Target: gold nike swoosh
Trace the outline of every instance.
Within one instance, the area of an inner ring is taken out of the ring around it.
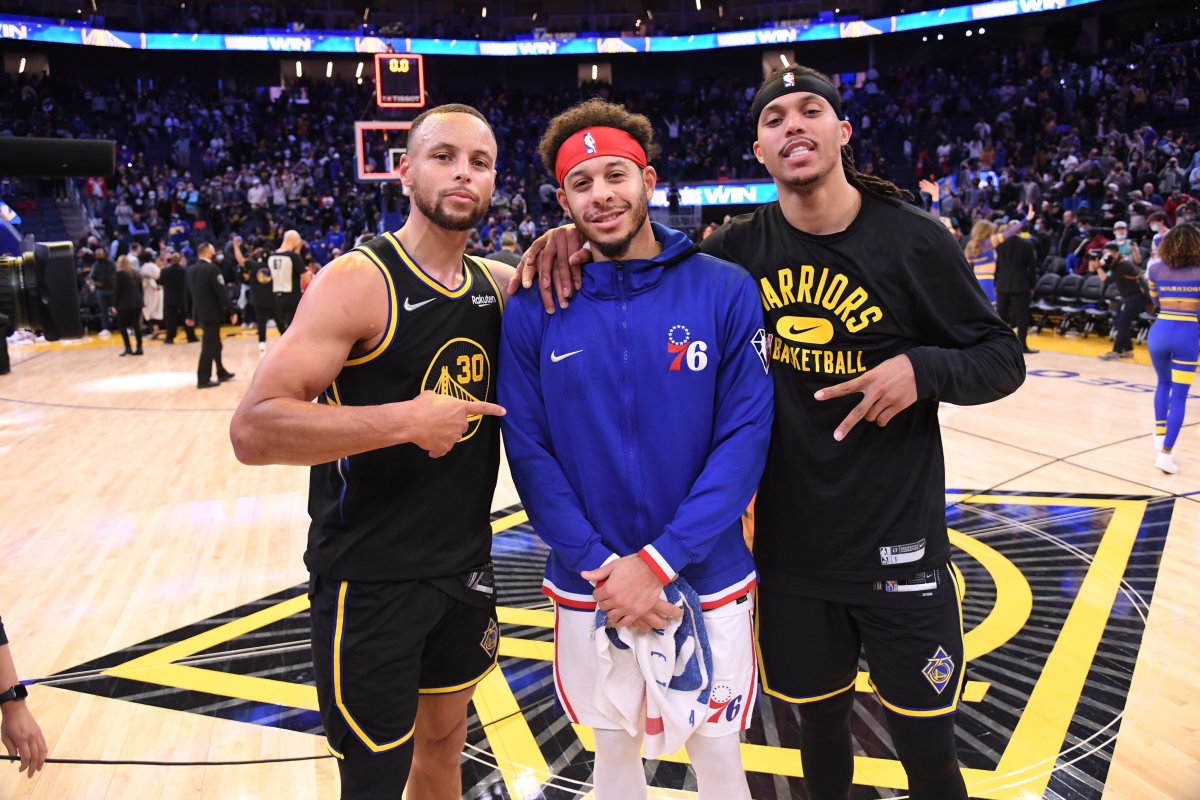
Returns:
[[[829,343],[833,339],[834,330],[831,322],[823,318],[813,317],[787,316],[779,319],[776,324],[776,331],[779,336],[790,341],[799,343],[821,345]]]

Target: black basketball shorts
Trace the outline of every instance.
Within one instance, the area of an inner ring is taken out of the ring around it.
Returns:
[[[793,585],[773,589],[769,580],[759,585],[756,624],[763,689],[769,695],[799,704],[819,701],[854,689],[858,678],[860,651],[864,650],[869,667],[869,685],[887,709],[909,717],[933,717],[955,712],[965,673],[961,596],[961,576],[952,564],[905,580],[855,586],[834,600],[801,595]]]
[[[372,753],[382,753],[404,744],[413,735],[419,694],[451,693],[473,687],[495,667],[500,636],[493,600],[468,604],[426,581],[376,583],[339,581],[315,575],[310,578],[311,634],[315,679],[320,710],[329,749],[340,758],[345,737],[351,733]]]

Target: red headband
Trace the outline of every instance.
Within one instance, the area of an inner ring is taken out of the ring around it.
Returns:
[[[614,156],[628,158],[641,168],[645,168],[648,162],[645,152],[636,139],[625,131],[610,127],[595,127],[583,129],[570,137],[560,146],[556,157],[555,174],[560,186],[569,172],[579,164],[589,159],[606,156]]]

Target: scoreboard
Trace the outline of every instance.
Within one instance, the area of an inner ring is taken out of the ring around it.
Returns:
[[[417,54],[375,53],[376,102],[379,108],[422,108],[426,105],[424,79],[423,56]]]

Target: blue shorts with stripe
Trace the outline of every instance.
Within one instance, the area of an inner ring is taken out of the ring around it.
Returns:
[[[309,587],[312,651],[319,706],[329,749],[340,757],[346,736],[354,735],[370,753],[384,753],[405,744],[413,735],[419,695],[456,692],[472,687],[486,676],[496,665],[499,635],[493,596],[466,588],[463,578],[383,583],[340,581],[313,574]]]
[[[837,587],[798,587],[795,582],[760,579],[756,617],[756,629],[764,691],[772,696],[802,705],[854,690],[858,679],[860,654],[865,651],[871,687],[886,708],[904,716],[931,717],[955,712],[964,681],[965,667],[960,587],[962,582],[956,567],[949,565],[920,573],[905,580]]]

